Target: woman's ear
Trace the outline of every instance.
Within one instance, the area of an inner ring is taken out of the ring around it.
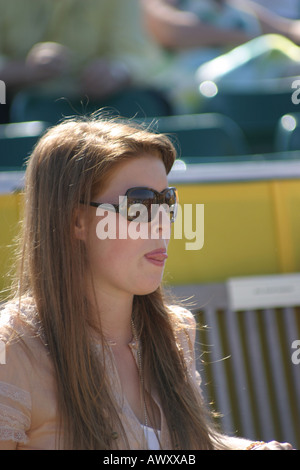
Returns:
[[[75,236],[77,239],[85,241],[87,237],[88,225],[88,221],[87,212],[85,208],[78,208],[75,210],[75,214],[74,221],[75,221],[74,226],[74,232]]]

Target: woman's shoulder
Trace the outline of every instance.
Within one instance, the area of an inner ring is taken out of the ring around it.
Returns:
[[[196,321],[194,316],[192,312],[186,308],[180,305],[176,304],[177,305],[169,305],[169,310],[175,323],[177,328],[180,329],[189,329],[194,330],[196,327]]]
[[[169,305],[169,311],[171,315],[174,331],[177,338],[181,345],[184,345],[184,349],[187,349],[190,353],[194,348],[194,344],[196,336],[196,332],[197,324],[194,316],[192,312],[186,308],[182,306],[178,305]]]
[[[4,305],[0,311],[0,349],[1,353],[0,362],[0,383],[8,383],[21,388],[26,388],[25,385],[29,383],[33,377],[38,377],[44,369],[48,366],[49,356],[44,340],[40,332],[39,325],[34,305],[30,299],[23,299],[21,304],[17,301],[12,301]]]
[[[6,441],[11,441],[13,447],[17,443],[28,443],[28,434],[31,428],[36,430],[46,421],[52,422],[55,399],[54,370],[48,350],[42,334],[36,308],[31,299],[22,299],[21,303],[12,301],[4,305],[0,311],[0,345],[2,352],[2,357],[0,363],[0,449],[2,440],[7,445]]]
[[[31,298],[27,298],[20,300],[12,300],[5,303],[1,306],[0,311],[0,337],[7,340],[13,335],[23,335],[27,333],[31,330],[35,328],[36,318],[36,309],[34,303]]]
[[[17,302],[11,301],[2,306],[0,313],[0,349],[1,353],[0,362],[0,441],[10,441],[15,443],[26,442],[26,430],[29,429],[31,419],[32,399],[32,387],[31,380],[32,370],[29,351],[32,350],[27,339],[30,337],[30,329],[22,319],[26,311],[21,312]]]
[[[21,326],[21,322],[19,320],[18,309],[16,301],[11,301],[2,305],[0,311],[0,339],[6,343],[12,340],[15,335],[20,333]]]
[[[0,308],[0,338],[2,349],[5,347],[5,351],[10,351],[10,356],[21,356],[25,353],[34,353],[35,355],[45,348],[44,340],[41,327],[40,326],[35,305],[31,298],[24,298],[21,301],[17,300],[13,300],[6,303]]]
[[[198,388],[202,380],[201,379],[199,374],[196,370],[195,357],[195,347],[197,324],[195,317],[191,311],[184,307],[179,305],[170,305],[169,309],[174,319],[175,327],[175,332],[176,340],[178,347],[183,353],[186,364],[190,375],[194,381]]]

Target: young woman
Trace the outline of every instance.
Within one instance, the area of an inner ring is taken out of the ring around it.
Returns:
[[[196,449],[247,448],[249,441],[221,437],[215,432],[203,404],[196,373],[193,352],[195,325],[192,315],[182,308],[169,306],[164,299],[160,285],[167,253],[168,229],[176,216],[177,193],[175,188],[168,188],[167,176],[175,159],[175,150],[167,138],[121,121],[102,118],[83,118],[66,121],[52,128],[43,136],[30,157],[26,171],[25,204],[18,283],[15,299],[6,304],[1,315],[0,337],[5,344],[5,363],[0,365],[0,449]],[[288,446],[275,443],[266,447],[284,448]],[[143,236],[136,236],[143,229]]]

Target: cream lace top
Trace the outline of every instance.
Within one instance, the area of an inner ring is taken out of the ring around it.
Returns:
[[[56,441],[59,421],[57,412],[56,389],[52,363],[47,350],[36,328],[25,327],[16,317],[16,307],[9,305],[1,312],[0,319],[0,449],[30,449],[49,450],[58,448]],[[120,382],[113,362],[111,362],[110,375],[112,390],[115,396],[119,411],[131,449],[147,449],[146,436],[150,446],[157,446],[157,442],[152,443],[151,437],[140,424],[123,395]],[[184,317],[188,333],[178,334],[179,346],[183,349],[189,372],[195,382],[195,386],[199,387],[199,378],[196,372],[193,349],[193,343],[195,336],[195,322],[191,313],[178,307],[178,314]],[[171,443],[166,421],[157,396],[151,395],[160,410],[161,416],[160,442],[163,449],[170,449]],[[26,345],[26,349],[17,341],[7,344],[10,326],[23,336]],[[136,345],[133,341],[129,345],[136,360]],[[126,448],[124,443],[118,442],[119,448]]]

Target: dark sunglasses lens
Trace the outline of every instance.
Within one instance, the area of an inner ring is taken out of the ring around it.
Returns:
[[[138,218],[140,222],[151,222],[152,218],[155,218],[158,211],[158,203],[168,206],[169,213],[171,222],[174,222],[177,214],[177,192],[174,188],[166,189],[159,198],[157,193],[156,193],[150,189],[144,188],[134,188],[128,191],[127,196],[127,202],[128,206],[127,217],[130,222]]]
[[[139,222],[151,222],[151,208],[155,201],[155,194],[152,190],[145,188],[135,188],[127,193],[127,197],[128,211],[127,217],[130,222],[138,218],[139,218]]]

